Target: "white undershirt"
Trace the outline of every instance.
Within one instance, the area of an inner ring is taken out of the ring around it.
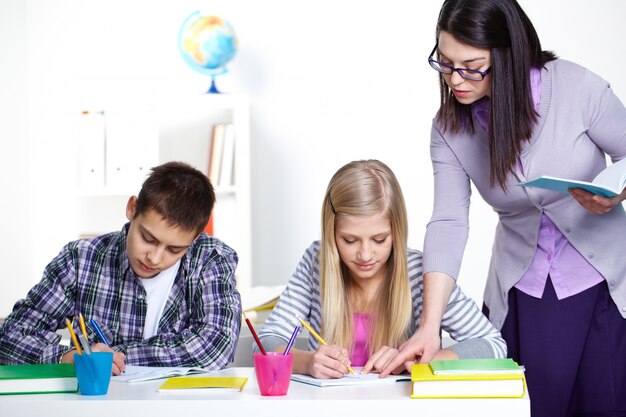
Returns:
[[[157,334],[159,323],[180,265],[180,260],[167,269],[162,271],[153,278],[139,278],[139,282],[143,285],[146,295],[147,308],[143,334],[143,340],[147,339]]]

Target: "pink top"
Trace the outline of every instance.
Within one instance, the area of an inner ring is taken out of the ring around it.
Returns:
[[[368,340],[368,334],[370,319],[370,314],[364,314],[354,313],[353,317],[354,325],[354,345],[350,355],[351,365],[354,366],[364,366],[369,359],[368,346],[367,348]]]
[[[551,220],[543,213],[541,220],[538,236],[537,249],[533,260],[528,269],[515,286],[519,290],[536,298],[541,298],[549,275],[559,300],[579,293],[603,281],[603,276],[574,248]],[[539,110],[541,99],[541,71],[532,67],[530,76],[532,98],[535,110]],[[481,100],[472,107],[474,116],[484,129],[488,131],[489,105],[489,100]],[[523,174],[522,162],[518,160],[519,167]]]

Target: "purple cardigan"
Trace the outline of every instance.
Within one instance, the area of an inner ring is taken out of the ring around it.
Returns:
[[[508,311],[507,300],[508,292],[526,272],[534,257],[542,214],[547,215],[572,244],[606,280],[611,294],[622,315],[626,316],[626,215],[621,205],[604,215],[593,215],[580,206],[571,196],[544,190],[515,186],[518,182],[544,175],[591,180],[606,166],[605,153],[615,161],[626,157],[626,110],[605,81],[585,68],[564,60],[556,60],[546,64],[541,74],[542,88],[539,119],[529,142],[524,144],[520,157],[525,173],[517,169],[507,180],[507,194],[499,187],[490,188],[487,132],[476,122],[474,134],[444,132],[434,121],[431,136],[431,154],[435,183],[434,212],[427,228],[424,247],[424,272],[439,271],[456,278],[459,272],[469,228],[468,217],[472,181],[483,198],[497,213],[499,217],[484,298],[494,325],[500,329]]]

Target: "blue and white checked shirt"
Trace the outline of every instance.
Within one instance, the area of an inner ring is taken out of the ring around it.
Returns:
[[[114,350],[126,353],[126,364],[157,366],[197,366],[213,369],[222,369],[232,360],[241,325],[241,302],[234,275],[238,260],[236,252],[217,239],[203,234],[188,249],[183,257],[160,322],[157,335],[144,340],[143,333],[147,305],[145,292],[130,265],[126,250],[127,223],[122,230],[91,239],[82,239],[68,243],[45,269],[42,280],[30,290],[26,298],[17,302],[0,331],[0,363],[5,364],[57,362],[71,348],[59,344],[60,337],[55,331],[65,326],[65,317],[77,317],[81,312],[85,319],[96,319]],[[90,344],[99,341],[93,329],[87,327]],[[76,319],[75,330],[80,331]]]

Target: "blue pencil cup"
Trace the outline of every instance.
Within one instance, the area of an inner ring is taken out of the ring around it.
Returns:
[[[113,352],[92,352],[89,356],[83,352],[83,355],[74,354],[74,361],[78,382],[79,390],[82,395],[105,395],[107,394],[112,372]]]

